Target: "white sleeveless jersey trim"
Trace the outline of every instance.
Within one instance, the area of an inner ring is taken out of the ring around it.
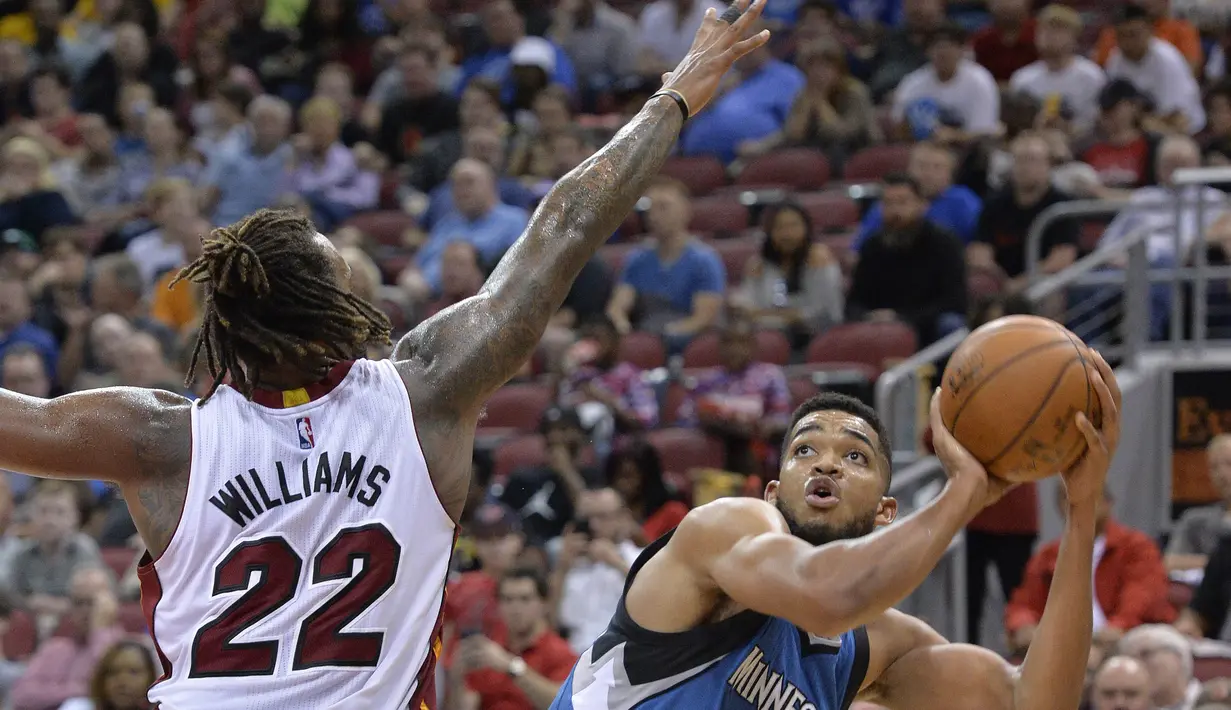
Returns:
[[[163,554],[140,568],[144,610],[166,675],[150,689],[150,699],[166,710],[215,710],[219,707],[244,707],[253,710],[314,710],[434,708],[431,675],[438,652],[445,584],[456,531],[433,486],[417,434],[411,400],[393,362],[358,360],[333,389],[304,404],[278,409],[251,402],[230,387],[221,387],[209,402],[192,407],[192,458],[183,514]]]

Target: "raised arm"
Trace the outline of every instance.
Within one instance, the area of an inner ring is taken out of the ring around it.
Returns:
[[[1079,412],[1076,421],[1085,438],[1089,451],[1072,471],[1063,474],[1068,498],[1066,525],[1044,612],[1022,667],[1015,669],[986,649],[963,644],[950,644],[920,621],[898,613],[890,613],[869,628],[871,658],[862,698],[895,710],[1047,710],[1079,707],[1092,634],[1092,570],[1096,511],[1112,455],[1118,443],[1120,395],[1111,370],[1096,353],[1089,376],[1099,394],[1103,417],[1101,433]]]
[[[535,349],[552,315],[559,309],[582,266],[612,234],[661,167],[674,146],[685,116],[671,96],[659,95],[652,99],[606,146],[559,181],[537,208],[523,236],[513,245],[478,295],[436,315],[403,338],[394,351],[395,361],[416,361],[414,369],[423,379],[424,396],[458,416],[476,413],[492,392],[514,375]],[[732,24],[718,18],[712,10],[708,13],[687,56],[665,79],[664,89],[677,92],[694,112],[700,110],[711,98],[721,78],[734,61],[769,39],[765,31],[745,40],[743,36],[758,15],[765,0],[759,0]]]

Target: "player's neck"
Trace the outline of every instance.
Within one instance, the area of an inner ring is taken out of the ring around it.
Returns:
[[[318,382],[325,378],[336,363],[331,362],[323,366],[321,370],[312,373],[296,367],[282,366],[262,370],[256,386],[261,389],[280,391],[292,390],[309,386]]]

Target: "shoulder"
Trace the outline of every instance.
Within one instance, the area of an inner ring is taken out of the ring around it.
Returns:
[[[1015,71],[1011,76],[1009,82],[1010,86],[1015,89],[1021,89],[1022,85],[1037,79],[1044,65],[1041,59],[1035,61]]]
[[[1085,57],[1079,55],[1075,57],[1072,67],[1075,72],[1084,75],[1088,78],[1094,78],[1103,83],[1106,79],[1106,75],[1104,69],[1097,63]]]
[[[730,547],[742,538],[769,533],[784,533],[788,531],[785,521],[774,506],[761,499],[745,497],[722,498],[693,509],[686,514],[668,544],[668,549],[711,550],[722,547]]]
[[[693,260],[703,263],[708,266],[717,265],[722,265],[722,260],[716,249],[710,245],[695,239],[688,247],[688,253]]]
[[[905,76],[901,81],[895,93],[898,96],[904,96],[920,90],[929,84],[934,82],[934,71],[927,65],[912,71]]]
[[[961,72],[970,78],[971,82],[987,86],[996,87],[996,82],[990,71],[981,65],[973,61],[967,60],[962,66]]]
[[[969,208],[979,208],[983,203],[976,193],[962,185],[954,185],[947,190],[942,199]]]

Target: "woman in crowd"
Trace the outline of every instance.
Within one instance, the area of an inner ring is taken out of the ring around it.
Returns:
[[[144,645],[134,640],[125,640],[115,644],[104,653],[97,666],[90,684],[90,699],[72,699],[61,706],[59,710],[151,710],[153,706],[147,700],[147,691],[157,677],[153,657]]]
[[[688,506],[678,500],[674,500],[664,480],[660,457],[652,445],[642,439],[634,439],[624,446],[618,448],[608,457],[605,471],[608,484],[623,497],[638,527],[632,536],[635,542],[644,545],[677,526],[688,512]]]

